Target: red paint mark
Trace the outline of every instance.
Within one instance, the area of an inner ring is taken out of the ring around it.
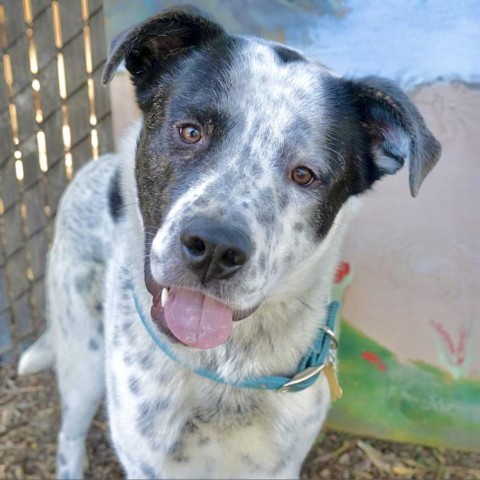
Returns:
[[[387,367],[383,362],[379,355],[373,352],[369,351],[363,351],[361,357],[365,360],[374,365],[376,365],[378,370],[381,371],[386,371]]]
[[[450,353],[449,357],[453,366],[462,366],[465,360],[466,342],[469,334],[469,330],[463,326],[460,328],[459,335],[459,339],[456,345],[451,335],[441,323],[430,319],[430,323],[443,343],[444,348]]]
[[[350,264],[347,262],[341,262],[337,267],[335,274],[334,281],[336,284],[341,283],[344,278],[350,273]]]

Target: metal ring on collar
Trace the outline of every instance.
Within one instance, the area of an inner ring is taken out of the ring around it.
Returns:
[[[334,332],[328,327],[324,325],[322,326],[320,326],[320,329],[325,332],[324,333],[330,337],[333,343],[332,348],[337,349],[338,347],[338,341]]]

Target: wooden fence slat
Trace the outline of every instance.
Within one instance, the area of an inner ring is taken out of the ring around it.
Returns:
[[[25,27],[22,4],[21,0],[2,0],[2,4],[4,5],[6,14],[6,28],[7,32],[8,44],[9,45],[16,41],[20,35],[24,34]]]
[[[4,206],[4,209],[7,210],[13,205],[18,202],[20,197],[17,180],[16,178],[14,160],[12,155],[3,167],[0,173],[0,192]]]
[[[22,157],[24,174],[24,185],[26,189],[27,189],[40,178],[41,173],[39,169],[38,162],[38,152],[37,141],[36,136],[30,134],[26,141],[22,143],[21,149],[22,153]]]
[[[30,69],[28,55],[28,41],[26,36],[24,35],[12,46],[8,50],[11,60],[13,79],[14,94],[22,90],[22,88],[30,82]],[[8,26],[8,19],[7,24]]]
[[[56,59],[52,60],[39,72],[39,80],[41,85],[41,89],[40,91],[43,115],[45,119],[54,109],[59,108],[61,101],[59,93],[59,88],[57,64]]]
[[[46,236],[44,232],[39,233],[27,241],[27,247],[30,253],[31,266],[33,274],[33,278],[36,279],[43,277],[45,273],[46,257],[45,253],[48,247],[47,242]]]
[[[86,72],[84,52],[83,36],[80,32],[63,50],[65,65],[67,96],[69,95],[84,83],[86,82],[87,77]]]
[[[44,212],[44,186],[40,183],[39,183],[26,191],[24,195],[27,210],[26,223],[29,234],[36,232],[46,227],[47,221]]]
[[[8,95],[7,88],[4,78],[4,65],[3,58],[0,54],[0,112],[5,110],[8,107],[9,101]],[[0,125],[3,129],[5,124],[2,122]]]
[[[82,30],[83,24],[81,8],[81,0],[70,0],[66,1],[62,0],[59,3],[60,8],[61,26],[62,30],[63,42],[65,44],[67,43]],[[78,56],[76,60],[80,60]]]
[[[30,88],[24,88],[22,92],[16,95],[14,101],[16,106],[18,123],[19,136],[20,142],[24,142],[28,137],[35,133],[36,129],[35,116],[35,112],[33,100],[32,89]]]
[[[89,0],[89,11],[92,12],[93,12],[103,5],[103,0]]]
[[[86,84],[73,95],[67,99],[68,114],[72,140],[72,145],[74,145],[90,131],[89,116],[89,106],[87,88]]]
[[[24,245],[22,233],[22,228],[20,210],[20,206],[17,202],[13,207],[4,213],[5,229],[4,227],[5,241],[5,252],[7,256],[9,256]],[[24,268],[21,274],[25,275],[26,268]]]
[[[2,333],[0,336],[0,352],[8,352],[10,353],[0,353],[0,362],[8,363],[12,360],[12,356],[9,351],[12,344],[12,340],[10,332],[11,319],[9,309],[4,309],[6,310],[0,311],[0,330]],[[7,305],[6,297],[0,297],[0,305],[3,306]]]
[[[111,115],[107,115],[98,126],[99,146],[99,151],[100,155],[107,153],[114,152],[114,147],[113,136],[110,132],[112,131],[112,119]]]
[[[53,23],[51,8],[44,11],[41,15],[36,18],[33,23],[34,39],[36,47],[39,70],[42,70],[52,58],[56,56],[56,50],[54,42]]]
[[[60,110],[58,110],[47,119],[42,126],[46,139],[46,146],[48,162],[50,164],[62,156],[64,152],[62,136],[62,115]]]
[[[90,135],[82,141],[82,142],[75,146],[72,152],[74,165],[76,170],[87,162],[92,159],[92,151],[91,146]]]
[[[5,272],[9,279],[11,287],[11,293],[13,298],[15,298],[28,289],[29,284],[26,275],[26,265],[25,256],[23,251],[20,251],[11,257],[10,257],[5,268]]]
[[[32,297],[34,302],[37,307],[37,309],[43,320],[45,317],[46,311],[45,307],[46,303],[45,298],[45,288],[44,281],[39,281],[34,284],[32,291]],[[38,331],[42,331],[43,329],[41,325],[36,325]],[[46,256],[44,251],[44,257],[46,261]]]
[[[101,86],[101,79],[103,68],[97,68],[93,73],[92,77],[94,81],[95,89],[95,110],[96,116],[100,119],[104,117],[106,113],[110,111],[110,102],[109,89]]]
[[[89,19],[89,23],[91,35],[92,43],[92,59],[93,69],[104,63],[107,56],[107,52],[106,45],[104,29],[105,29],[103,11],[99,10],[94,16]],[[94,49],[93,44],[94,40],[95,42]]]
[[[12,134],[10,122],[10,118],[9,111],[5,109],[0,115],[0,161],[3,161],[6,157],[12,153]]]
[[[33,327],[33,321],[32,323],[31,313],[28,301],[28,295],[24,295],[13,303],[13,309],[16,322],[15,326],[16,326],[17,335],[22,336],[32,331]]]
[[[67,184],[67,181],[65,171],[65,167],[63,159],[54,165],[48,170],[47,175],[48,180],[49,192],[50,205],[52,209],[52,212],[56,212],[58,205],[59,200]]]
[[[34,18],[47,7],[51,5],[51,0],[32,0],[31,2],[32,6],[32,10]],[[49,10],[51,9],[46,9]]]

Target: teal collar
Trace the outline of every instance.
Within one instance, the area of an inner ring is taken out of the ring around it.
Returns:
[[[294,392],[303,390],[312,385],[327,366],[332,364],[332,350],[338,346],[334,331],[336,317],[340,305],[338,301],[332,301],[328,307],[326,324],[319,329],[316,340],[308,352],[302,359],[295,374],[291,377],[271,375],[248,378],[236,381],[224,378],[217,372],[202,368],[189,366],[179,359],[168,343],[162,341],[153,331],[151,325],[143,313],[137,296],[133,292],[134,304],[144,326],[157,346],[172,360],[183,367],[203,377],[215,382],[240,388],[276,390],[283,392]]]

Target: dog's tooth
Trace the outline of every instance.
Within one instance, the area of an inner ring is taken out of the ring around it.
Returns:
[[[163,288],[161,296],[161,303],[162,307],[165,307],[165,305],[168,299],[169,293],[169,292],[167,288]]]

